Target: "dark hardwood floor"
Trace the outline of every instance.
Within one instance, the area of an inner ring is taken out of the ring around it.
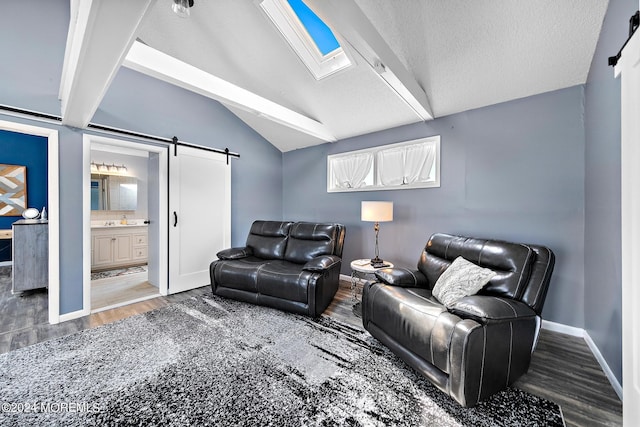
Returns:
[[[622,405],[602,370],[583,339],[546,330],[542,330],[529,372],[515,383],[515,387],[558,403],[561,407],[568,426],[622,426]],[[9,278],[7,291],[6,268],[0,268],[0,354],[32,344],[108,323],[165,306],[174,302],[190,298],[195,295],[210,294],[211,290],[208,286],[179,294],[157,298],[93,314],[89,316],[55,325],[49,325],[46,310],[47,293],[42,291],[21,295],[11,295]],[[353,301],[349,282],[341,282],[337,295],[324,314],[362,329],[361,319],[354,315],[352,309]]]

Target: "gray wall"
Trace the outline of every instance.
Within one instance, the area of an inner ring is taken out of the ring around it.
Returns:
[[[241,154],[239,159],[231,158],[232,172],[232,244],[236,246],[244,244],[251,224],[256,218],[280,219],[282,215],[282,153],[245,124],[227,109],[217,102],[122,67],[109,89],[92,121],[101,124],[170,138],[175,135],[182,141],[193,144],[228,150]]]
[[[436,231],[549,245],[556,252],[557,262],[543,314],[545,319],[579,327],[584,327],[583,299],[584,295],[584,160],[583,87],[579,86],[441,118],[425,123],[410,125],[283,154],[284,219],[344,222],[347,230],[342,273],[349,274],[349,260],[373,256],[373,224],[360,222],[360,201],[365,200],[390,200],[394,202],[394,222],[380,224],[381,256],[401,266],[414,267],[429,236]],[[326,193],[326,155],[441,134],[441,188],[345,193]]]
[[[602,354],[617,379],[622,382],[621,256],[621,195],[620,180],[621,176],[620,127],[620,79],[614,79],[613,68],[607,65],[607,58],[616,54],[628,36],[628,23],[630,16],[639,8],[636,0],[611,0],[609,5],[586,85],[585,113],[586,131],[585,180],[585,294],[584,305],[586,314],[585,328]]]
[[[635,0],[611,0],[585,92],[577,87],[365,136],[288,153],[283,156],[221,105],[125,69],[118,74],[95,118],[95,122],[169,137],[176,135],[183,141],[237,151],[243,156],[232,165],[232,244],[242,245],[252,220],[259,217],[340,221],[348,225],[345,260],[371,256],[373,249],[373,226],[359,221],[360,200],[394,200],[395,221],[381,225],[381,255],[402,265],[414,266],[421,249],[431,232],[442,231],[549,244],[557,253],[558,262],[543,315],[549,320],[586,328],[617,377],[621,380],[620,253],[620,175],[619,81],[614,80],[605,58],[615,53],[626,38],[628,17],[638,8]],[[0,103],[55,114],[60,112],[58,93],[69,18],[69,3],[65,0],[25,0],[4,3],[0,20],[0,50],[4,55],[0,73]],[[326,155],[432,135],[442,134],[442,188],[435,189],[342,194],[326,194]],[[0,119],[57,128],[60,132],[61,313],[73,312],[81,307],[81,193],[82,131],[0,115]]]
[[[280,152],[217,102],[175,87],[123,68],[115,78],[92,122],[168,137],[178,136],[181,140],[195,144],[232,150],[241,154],[241,158],[232,161],[232,245],[243,244],[254,217],[281,219],[282,213],[282,157]],[[60,115],[58,93],[69,20],[69,2],[65,0],[26,0],[18,2],[4,2],[0,16],[0,50],[4,54],[0,71],[0,104]],[[59,129],[61,231],[60,255],[61,265],[60,314],[82,309],[82,130],[74,129],[1,115],[0,119]]]
[[[0,66],[0,104],[30,109],[53,114],[60,114],[60,106],[58,97],[69,19],[69,0],[22,0],[20,1],[3,1],[0,16],[0,52],[2,52],[2,62]]]

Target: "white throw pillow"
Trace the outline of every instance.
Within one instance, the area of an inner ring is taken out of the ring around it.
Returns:
[[[462,297],[476,294],[479,291],[497,274],[493,271],[474,264],[462,257],[457,257],[438,279],[432,291],[432,295],[448,308]]]

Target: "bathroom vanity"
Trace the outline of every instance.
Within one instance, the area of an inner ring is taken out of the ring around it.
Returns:
[[[122,267],[146,264],[148,259],[148,227],[142,224],[130,225],[125,225],[116,224],[112,225],[92,225],[91,230],[92,234],[91,245],[91,270],[95,271],[108,269],[118,267]]]

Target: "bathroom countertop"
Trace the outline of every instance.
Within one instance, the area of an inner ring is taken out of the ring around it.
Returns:
[[[91,226],[92,229],[99,229],[118,228],[122,228],[143,227],[148,228],[148,225],[141,220],[134,223],[122,224],[119,222],[114,221],[114,225],[105,225],[103,221],[96,223],[92,223]]]

